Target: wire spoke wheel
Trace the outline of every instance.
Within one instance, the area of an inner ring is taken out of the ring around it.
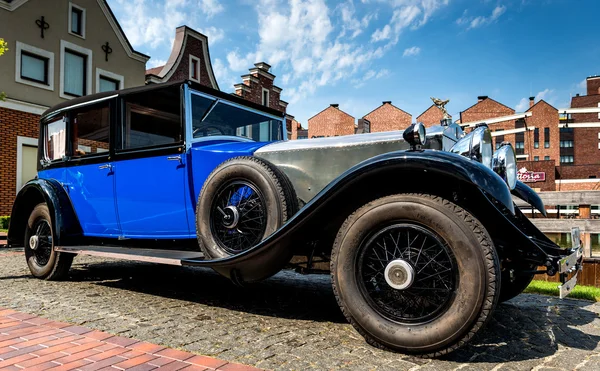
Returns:
[[[373,234],[363,242],[359,249],[356,273],[360,288],[372,308],[388,319],[400,323],[420,323],[430,321],[444,312],[452,300],[457,284],[458,274],[454,256],[445,242],[434,232],[417,224],[399,223],[384,228]]]
[[[48,221],[44,219],[37,219],[32,228],[33,233],[30,237],[28,243],[29,243],[29,247],[33,252],[33,256],[36,263],[40,266],[44,266],[49,263],[52,251],[52,234],[51,227]]]
[[[262,194],[255,185],[247,181],[237,180],[225,184],[218,192],[212,203],[210,224],[212,232],[217,238],[218,244],[230,254],[237,254],[257,244],[262,240],[266,230],[267,216],[265,200]]]

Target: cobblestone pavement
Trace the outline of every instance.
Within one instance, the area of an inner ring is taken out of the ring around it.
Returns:
[[[34,279],[29,275],[22,251],[2,249],[0,253],[0,306],[80,325],[114,334],[263,368],[289,370],[324,369],[384,370],[528,370],[575,369],[600,370],[600,304],[577,300],[559,300],[555,298],[525,294],[499,306],[487,328],[466,347],[440,360],[425,360],[376,349],[365,343],[363,339],[344,319],[335,301],[328,276],[303,276],[290,272],[283,272],[270,279],[246,288],[239,288],[210,270],[175,267],[86,257],[76,257],[68,282],[48,282]]]

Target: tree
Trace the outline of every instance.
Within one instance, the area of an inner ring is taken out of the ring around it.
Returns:
[[[8,46],[7,48],[8,43],[2,38],[0,38],[0,56],[2,56],[7,50],[8,52]],[[0,101],[4,101],[6,96],[7,95],[3,92],[0,92]]]

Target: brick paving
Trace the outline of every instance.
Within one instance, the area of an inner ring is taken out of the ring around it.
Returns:
[[[499,306],[487,328],[467,346],[442,359],[426,360],[377,349],[371,346],[346,322],[335,302],[328,276],[304,276],[285,271],[263,282],[240,288],[208,269],[174,267],[80,256],[76,258],[68,281],[48,282],[31,278],[21,250],[1,249],[0,254],[0,306],[42,318],[16,318],[22,322],[51,320],[66,323],[61,329],[67,336],[51,340],[53,328],[37,334],[40,343],[56,349],[83,336],[104,345],[78,350],[90,361],[111,363],[120,355],[127,354],[130,359],[151,355],[159,358],[145,362],[158,366],[168,358],[181,362],[179,351],[193,353],[204,363],[206,356],[267,369],[286,370],[459,370],[600,370],[600,304],[585,301],[524,294]],[[32,359],[30,353],[46,356],[50,348],[34,350],[37,344],[33,338],[24,347],[33,347],[13,359],[24,363]],[[14,329],[17,337],[1,340],[7,346],[18,338],[32,336],[26,326]],[[39,366],[70,356],[66,354],[60,358],[45,357]],[[68,358],[72,366],[85,367],[81,361]],[[202,364],[227,370],[230,365]],[[116,354],[115,347],[128,348],[127,352]],[[9,322],[0,324],[0,333],[10,326]],[[81,335],[81,327],[95,330]],[[173,348],[178,351],[161,350],[157,347]]]
[[[0,308],[0,370],[80,370],[84,371],[101,370],[185,370],[189,371],[200,370],[250,371],[259,369],[252,367],[194,354],[146,342],[122,337],[80,326],[74,326],[67,323],[54,321],[9,309]]]

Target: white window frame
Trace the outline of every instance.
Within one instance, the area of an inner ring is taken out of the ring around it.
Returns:
[[[189,78],[190,80],[195,82],[200,83],[200,59],[190,54],[189,57]],[[193,70],[192,69],[193,65],[192,61],[196,61],[197,71],[196,70],[197,79],[192,78],[193,74]]]
[[[115,80],[119,82],[119,85],[118,90],[123,89],[125,88],[124,81],[124,76],[108,71],[98,68],[96,68],[96,79],[95,77],[96,82],[95,83],[96,87],[95,91],[96,93],[100,92],[100,79],[101,77],[105,77],[109,79]]]
[[[15,80],[16,82],[52,91],[54,90],[54,53],[17,41],[16,44],[16,52],[15,75]],[[21,61],[22,51],[37,55],[48,59],[48,85],[21,78]]]
[[[86,95],[92,94],[92,62],[93,54],[91,50],[69,42],[61,39],[60,44],[60,86],[59,97],[66,99],[72,99],[76,97],[65,94],[64,89],[64,72],[65,50],[69,49],[79,53],[87,56],[86,65]]]
[[[86,31],[86,9],[82,7],[71,2],[69,2],[68,15],[68,23],[67,25],[68,29],[68,33],[72,35],[80,38],[85,39]],[[81,22],[82,34],[80,35],[72,32],[72,9],[74,8],[81,11],[82,13]]]
[[[29,146],[38,148],[38,139],[29,137],[17,136],[17,155],[16,162],[17,160],[16,177],[16,185],[17,193],[21,189],[23,185],[22,179],[22,170],[23,146]]]
[[[262,88],[261,95],[261,104],[267,107],[269,107],[270,99],[270,91],[268,89],[264,88]],[[265,105],[263,100],[264,98],[264,93],[267,92],[267,101]]]

